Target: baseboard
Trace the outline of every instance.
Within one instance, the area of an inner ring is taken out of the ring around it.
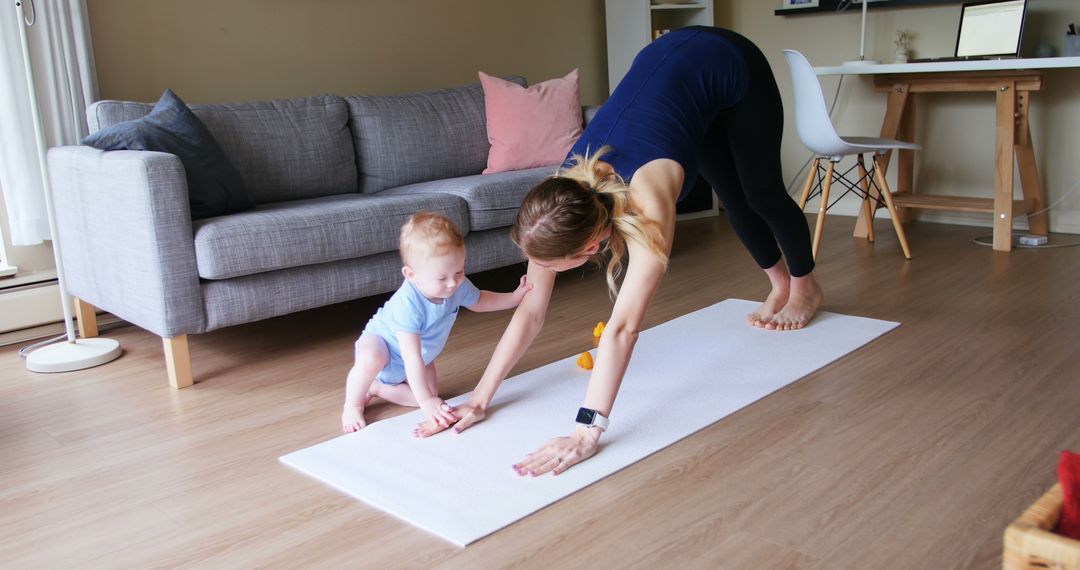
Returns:
[[[934,210],[921,210],[916,213],[917,220],[926,222],[992,228],[993,224],[992,216],[985,213],[952,211]],[[1058,211],[1050,210],[1050,228],[1053,233],[1070,234],[1080,234],[1080,210],[1064,210]],[[857,216],[862,203],[858,201],[844,201],[835,205],[829,210],[828,215]],[[1020,216],[1014,220],[1013,229],[1019,231],[1029,229],[1026,217]],[[887,212],[883,209],[877,211],[875,219],[888,219]],[[816,204],[811,203],[806,209],[806,213],[816,213]]]

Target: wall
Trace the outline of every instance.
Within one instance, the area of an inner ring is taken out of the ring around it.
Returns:
[[[994,98],[988,94],[920,95],[916,129],[925,149],[916,154],[915,187],[919,192],[988,197],[992,196],[994,183]],[[716,1],[717,24],[734,29],[754,40],[770,59],[784,98],[787,113],[783,160],[786,180],[791,181],[809,156],[795,134],[790,77],[780,50],[787,47],[801,51],[816,65],[835,65],[858,56],[860,17],[859,11],[774,17],[773,10],[781,3],[768,0]],[[1043,91],[1033,94],[1030,121],[1038,166],[1049,204],[1056,202],[1080,183],[1080,159],[1080,73],[1080,69],[1047,70]],[[912,30],[915,57],[952,55],[960,9],[960,3],[948,5],[877,9],[870,4],[867,27],[867,56],[891,62],[895,29]],[[833,117],[841,134],[877,135],[884,112],[885,96],[872,91],[871,79],[851,76],[843,79]],[[1065,26],[1071,21],[1080,22],[1080,3],[1073,0],[1030,0],[1022,54],[1030,55],[1039,41],[1048,41],[1061,51]],[[1052,232],[1080,233],[1080,190],[1065,198],[1050,211]],[[926,211],[918,215],[924,220],[990,226],[989,215]],[[839,80],[835,77],[821,78],[827,101],[831,101]],[[854,214],[857,202],[847,199],[834,212]],[[1017,220],[1017,227],[1026,227],[1026,221]]]
[[[562,75],[573,67],[580,67],[583,103],[601,103],[607,94],[603,2],[599,0],[452,0],[313,0],[303,3],[274,0],[187,1],[147,0],[88,0],[102,97],[153,101],[169,86],[191,103],[302,96],[318,93],[398,93],[474,82],[478,68],[496,74],[520,73],[535,81]],[[985,94],[920,95],[917,129],[926,149],[916,157],[916,188],[921,192],[990,197],[993,187],[993,98]],[[789,110],[783,155],[786,179],[791,181],[808,158],[792,127],[790,82],[780,49],[800,49],[817,65],[833,64],[858,56],[859,11],[781,17],[772,15],[779,0],[715,0],[716,23],[742,32],[760,45],[770,59]],[[1040,171],[1049,204],[1066,195],[1080,180],[1080,160],[1074,159],[1080,139],[1080,70],[1049,70],[1044,91],[1033,96],[1031,127]],[[948,55],[953,48],[959,11],[959,4],[869,10],[868,55],[891,61],[895,29],[912,30],[915,56]],[[849,77],[843,81],[833,118],[842,133],[877,134],[884,110],[884,97],[874,92],[869,78]],[[1080,20],[1080,3],[1070,0],[1030,0],[1024,52],[1030,54],[1038,40],[1048,40],[1060,50],[1065,23]],[[1065,198],[1050,213],[1054,231],[1080,233],[1080,191]],[[926,211],[922,219],[989,226],[988,215]],[[839,79],[828,76],[821,81],[830,100]],[[845,200],[834,213],[855,213],[855,201]]]
[[[310,0],[303,2],[280,0],[88,0],[102,98],[155,101],[168,86],[188,102],[217,102],[305,96],[327,92],[343,95],[397,93],[475,83],[478,69],[493,74],[520,74],[535,82],[562,75],[579,66],[583,102],[600,103],[607,94],[602,0]]]

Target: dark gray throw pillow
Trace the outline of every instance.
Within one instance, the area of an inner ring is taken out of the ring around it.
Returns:
[[[185,168],[192,219],[198,219],[232,213],[252,208],[254,204],[247,191],[240,175],[229,161],[221,147],[202,122],[175,93],[167,89],[151,112],[142,118],[116,124],[85,137],[81,142],[101,150],[134,150],[166,152],[176,155]]]

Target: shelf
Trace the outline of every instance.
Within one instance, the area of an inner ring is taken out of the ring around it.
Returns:
[[[927,5],[954,4],[962,4],[961,0],[870,0],[869,11],[886,8]],[[819,5],[814,7],[798,8],[787,8],[774,10],[774,15],[784,16],[810,14],[835,13],[840,0],[820,0]],[[861,12],[861,3],[855,2],[846,11]]]
[[[994,213],[994,199],[990,198],[926,195],[893,192],[892,196],[895,205],[900,208],[934,209],[989,213]],[[1026,200],[1013,200],[1013,213],[1019,215],[1032,211],[1032,204]]]
[[[702,10],[707,8],[707,6],[703,4],[693,3],[683,3],[679,4],[671,3],[667,3],[663,4],[650,4],[650,10]]]

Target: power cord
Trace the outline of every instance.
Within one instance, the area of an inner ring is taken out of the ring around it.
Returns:
[[[1021,243],[1016,239],[1025,234],[1014,233],[1012,236],[1014,242],[1012,247],[1023,249],[1045,249],[1062,248],[1080,246],[1080,240],[1068,243],[1058,243],[1052,244],[1048,242],[1043,244],[1032,245]],[[1040,210],[1027,214],[1028,216],[1041,214],[1049,211],[1071,195],[1080,190],[1080,181],[1070,190],[1050,205]],[[985,246],[993,246],[992,240],[994,236],[978,236],[972,240],[974,244]]]
[[[39,341],[30,345],[20,348],[18,354],[22,359],[26,359],[30,353],[39,348],[59,342],[67,339],[67,335],[63,334],[48,339]],[[99,331],[107,331],[129,325],[126,321],[120,320],[115,322],[103,325],[99,325]],[[82,338],[76,330],[75,338]]]
[[[1021,234],[1013,234],[1014,242],[1011,247],[1019,249],[1046,249],[1063,248],[1080,246],[1080,240],[1069,243],[1047,243],[1039,245],[1028,245],[1020,243],[1016,240]],[[993,246],[993,235],[987,236],[980,236],[973,238],[972,243],[983,246]]]

